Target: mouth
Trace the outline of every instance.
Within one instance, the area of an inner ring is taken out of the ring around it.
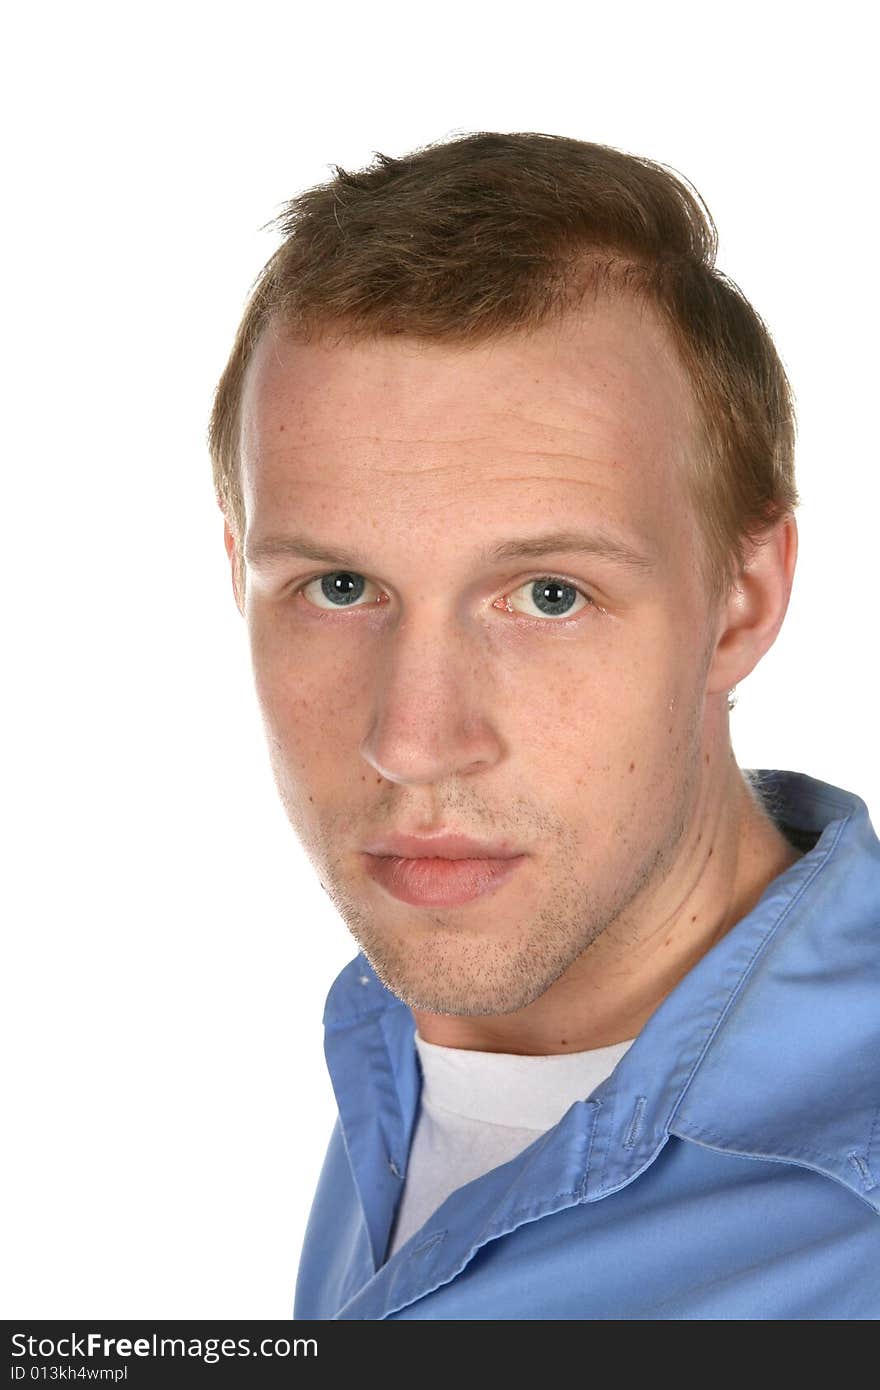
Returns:
[[[386,892],[397,900],[413,906],[430,907],[461,907],[498,889],[513,876],[527,856],[452,858],[368,854],[363,855],[367,874]]]

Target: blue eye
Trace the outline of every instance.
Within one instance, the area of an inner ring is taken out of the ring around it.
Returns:
[[[545,617],[572,617],[571,610],[580,595],[584,600],[584,606],[593,602],[585,592],[569,582],[554,576],[546,576],[530,581],[513,592],[517,593],[527,589],[529,601],[533,603]]]
[[[364,579],[363,574],[353,574],[351,570],[332,570],[327,574],[318,574],[316,578],[302,585],[300,592],[304,594],[316,584],[320,585],[321,595],[328,603],[317,602],[317,599],[309,598],[309,602],[318,607],[350,607],[360,598],[370,581]]]

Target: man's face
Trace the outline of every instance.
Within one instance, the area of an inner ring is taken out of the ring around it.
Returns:
[[[502,1014],[521,1009],[544,993],[602,932],[625,934],[669,871],[701,791],[712,620],[696,573],[696,529],[681,485],[686,450],[691,448],[689,387],[663,330],[649,312],[630,301],[600,304],[561,324],[478,348],[453,348],[398,337],[351,345],[294,344],[270,329],[261,338],[245,384],[242,441],[248,565],[245,606],[255,678],[277,784],[289,818],[328,893],[381,979],[412,1008],[444,1014]],[[497,843],[525,856],[505,882],[459,906],[437,907],[402,902],[371,877],[365,847],[391,832],[430,834],[441,829]],[[610,535],[644,557],[641,566],[565,546],[539,556],[488,558],[500,544],[554,532]],[[327,562],[283,554],[260,558],[269,537],[305,536],[335,558]]]

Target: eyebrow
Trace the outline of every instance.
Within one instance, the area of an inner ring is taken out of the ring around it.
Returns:
[[[575,553],[595,556],[641,573],[652,573],[657,567],[657,558],[638,549],[624,541],[601,531],[586,533],[569,530],[561,530],[530,537],[515,538],[503,541],[483,551],[479,557],[481,564],[494,564],[512,559],[535,558],[554,553]],[[325,546],[302,534],[294,535],[273,535],[246,541],[245,560],[254,567],[284,558],[304,558],[360,572],[371,567],[368,560],[356,552]]]

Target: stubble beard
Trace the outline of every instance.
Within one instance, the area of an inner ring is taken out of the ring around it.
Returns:
[[[644,851],[638,862],[599,895],[557,852],[546,865],[545,875],[554,887],[539,909],[505,935],[496,929],[499,917],[515,918],[518,910],[514,879],[498,893],[475,905],[480,917],[472,927],[467,921],[468,907],[448,912],[391,905],[384,921],[381,908],[367,911],[348,886],[350,876],[333,853],[325,855],[320,878],[342,919],[382,983],[411,1009],[449,1016],[504,1015],[522,1010],[546,992],[611,926],[626,940],[628,909],[666,869],[685,830],[687,818],[683,813],[667,824],[667,835]],[[412,912],[412,928],[401,915]],[[492,904],[495,895],[498,899],[494,920]],[[523,872],[536,872],[524,864]]]

